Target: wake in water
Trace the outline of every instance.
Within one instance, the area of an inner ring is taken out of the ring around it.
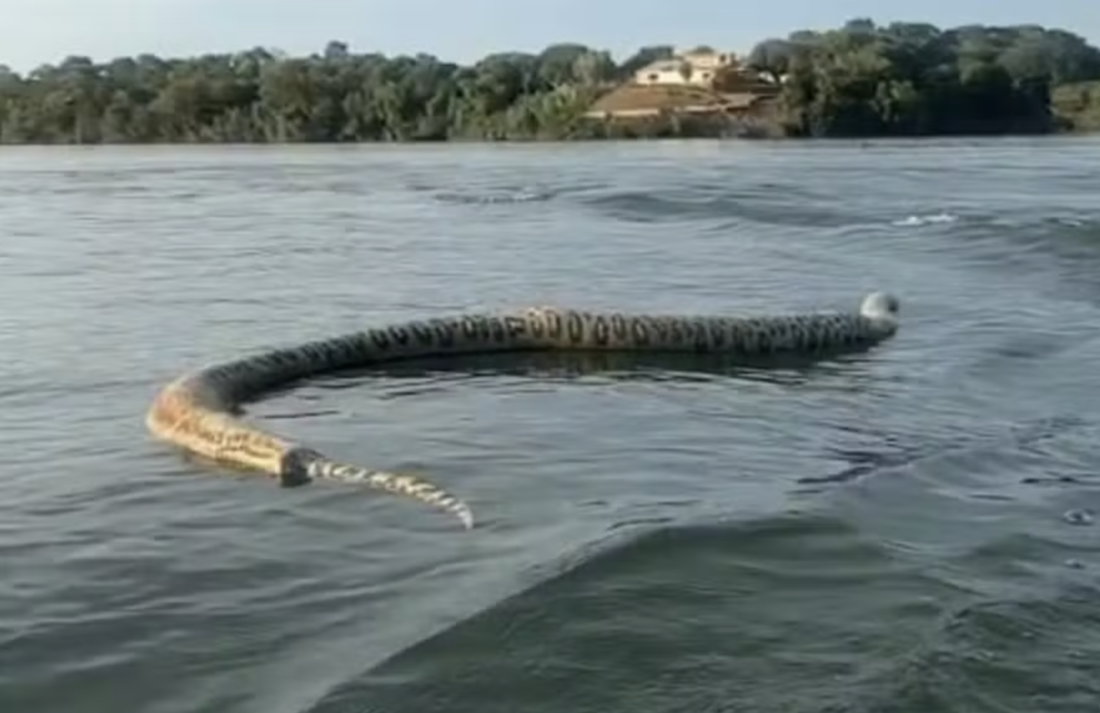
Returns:
[[[1100,655],[1100,619],[1087,590],[1068,581],[1043,602],[1011,595],[987,595],[972,585],[984,574],[991,574],[1009,558],[1048,558],[1057,545],[1037,537],[1001,540],[930,569],[920,557],[904,554],[860,533],[851,523],[825,515],[793,515],[749,522],[650,526],[619,534],[563,561],[539,584],[442,633],[402,651],[320,701],[308,713],[335,713],[368,704],[373,711],[452,710],[556,712],[564,710],[672,712],[744,709],[815,713],[823,711],[922,711],[1028,710],[1038,690],[1051,700],[1087,702],[1100,693],[1091,661]]]

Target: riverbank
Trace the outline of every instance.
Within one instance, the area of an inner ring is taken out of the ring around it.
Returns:
[[[1100,132],[1100,81],[1089,81],[1060,86],[1053,89],[1051,102],[1054,115],[1062,120],[1062,131],[1073,133],[1093,133]]]

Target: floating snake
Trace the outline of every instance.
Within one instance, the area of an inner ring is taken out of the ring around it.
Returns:
[[[869,347],[895,334],[898,326],[899,299],[887,292],[873,292],[864,298],[858,311],[793,314],[763,317],[638,315],[536,306],[512,312],[467,314],[392,324],[293,347],[275,349],[190,372],[169,383],[157,394],[146,415],[146,425],[154,437],[216,462],[266,473],[288,488],[321,479],[361,484],[410,497],[456,515],[467,529],[474,526],[472,510],[462,499],[417,476],[373,470],[340,463],[308,447],[267,432],[239,418],[242,404],[260,397],[267,391],[307,377],[409,359],[508,352],[583,351],[705,354],[735,357],[757,357],[783,353],[815,354],[833,350]]]

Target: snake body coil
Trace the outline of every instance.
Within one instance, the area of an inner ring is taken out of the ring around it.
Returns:
[[[833,349],[871,346],[893,335],[897,331],[899,304],[895,296],[877,291],[865,297],[858,312],[818,313],[763,317],[664,316],[599,313],[539,306],[505,314],[474,314],[407,322],[267,352],[199,370],[165,385],[147,412],[146,425],[155,437],[207,458],[273,475],[285,486],[302,485],[316,478],[361,483],[373,488],[406,495],[455,514],[468,529],[474,525],[471,509],[459,498],[420,478],[340,464],[313,450],[264,431],[234,416],[241,404],[272,388],[310,376],[416,358],[500,352],[574,350],[707,353],[749,357],[780,353],[814,353]]]

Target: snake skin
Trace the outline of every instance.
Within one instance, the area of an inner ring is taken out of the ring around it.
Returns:
[[[501,352],[577,350],[714,354],[749,357],[781,353],[813,354],[841,348],[868,347],[893,335],[898,327],[899,302],[895,296],[878,291],[865,297],[858,312],[818,313],[763,317],[665,316],[598,313],[550,307],[534,307],[504,314],[470,314],[402,323],[268,352],[209,367],[183,376],[165,386],[147,411],[146,426],[155,437],[199,456],[277,477],[284,486],[296,486],[318,479],[356,483],[410,497],[456,515],[467,529],[474,525],[470,507],[458,497],[416,476],[379,471],[338,463],[316,451],[257,428],[236,417],[242,403],[260,396],[267,390],[310,376],[406,359]]]

